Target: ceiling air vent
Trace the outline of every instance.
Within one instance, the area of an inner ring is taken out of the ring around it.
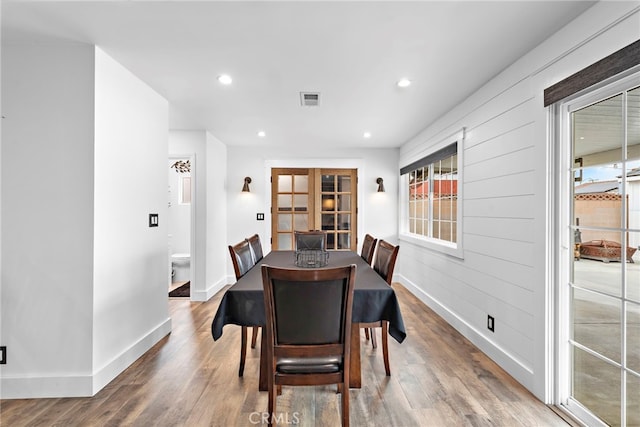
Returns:
[[[318,106],[319,104],[319,98],[320,94],[318,93],[306,92],[300,92],[301,104],[303,106]]]

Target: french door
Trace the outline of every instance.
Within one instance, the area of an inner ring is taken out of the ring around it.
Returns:
[[[294,246],[294,231],[322,230],[327,233],[327,248],[339,250],[357,250],[357,169],[286,168],[273,168],[271,173],[272,197],[272,250],[292,250]]]
[[[561,111],[566,140],[564,185],[566,198],[562,224],[569,244],[561,264],[565,266],[563,276],[566,284],[560,288],[560,355],[561,375],[566,375],[560,393],[563,398],[561,403],[589,425],[640,426],[640,237],[640,85],[640,74],[629,78],[565,104]]]

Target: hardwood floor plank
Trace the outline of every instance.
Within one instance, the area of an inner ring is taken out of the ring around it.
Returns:
[[[260,425],[261,416],[267,409],[267,392],[258,392],[260,345],[248,350],[244,376],[238,377],[240,326],[226,325],[222,339],[213,342],[210,327],[224,290],[207,302],[192,302],[186,299],[170,299],[169,304],[172,321],[172,332],[92,398],[0,400],[0,425],[5,426],[204,426],[237,426]],[[394,284],[407,329],[407,339],[401,344],[390,338],[389,345],[392,376],[386,377],[381,348],[374,349],[361,333],[362,389],[350,389],[350,422],[354,427],[389,426],[567,426],[566,422],[532,395],[503,370],[399,284]],[[284,388],[277,401],[277,414],[284,425],[292,425],[294,418],[299,426],[317,427],[322,426],[332,427],[340,424],[341,399],[334,386]]]

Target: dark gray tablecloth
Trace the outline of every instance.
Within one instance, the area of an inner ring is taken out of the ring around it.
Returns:
[[[330,251],[327,268],[357,264],[355,292],[352,313],[352,322],[357,323],[366,323],[387,320],[389,324],[389,334],[400,343],[405,339],[406,333],[399,305],[394,291],[357,253],[349,251]],[[265,320],[262,279],[260,265],[264,264],[285,268],[296,268],[293,251],[272,251],[232,286],[225,293],[212,323],[212,334],[215,341],[222,336],[224,325],[229,324],[244,326],[265,326]]]

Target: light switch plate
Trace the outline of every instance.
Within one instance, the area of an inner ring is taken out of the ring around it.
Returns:
[[[158,214],[156,213],[150,213],[149,216],[149,227],[158,227],[159,221]]]
[[[256,220],[260,221],[264,220],[264,213],[257,213]]]

